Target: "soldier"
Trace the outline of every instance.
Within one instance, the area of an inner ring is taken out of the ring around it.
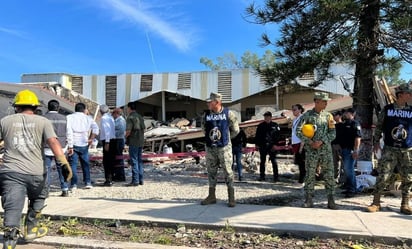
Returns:
[[[412,98],[412,90],[409,84],[402,84],[395,89],[396,98],[396,102],[392,104],[386,105],[379,115],[378,122],[375,130],[374,139],[374,150],[375,154],[380,148],[379,142],[383,133],[383,139],[385,145],[382,152],[382,156],[378,163],[378,175],[376,185],[373,194],[374,197],[371,205],[367,207],[366,211],[371,212],[376,212],[380,210],[380,198],[383,191],[387,186],[389,180],[393,174],[395,168],[398,167],[402,182],[401,188],[402,190],[402,200],[400,210],[401,214],[412,215],[412,210],[409,205],[409,192],[412,185],[412,169],[411,164],[412,150],[412,134],[412,107],[407,104]]]
[[[209,194],[206,199],[201,201],[201,205],[215,204],[216,202],[215,190],[217,182],[217,178],[218,168],[220,167],[224,170],[228,192],[229,201],[228,206],[233,208],[235,205],[235,200],[233,183],[234,179],[232,168],[232,160],[233,162],[231,139],[235,137],[239,132],[239,126],[238,121],[234,113],[227,108],[222,106],[222,95],[218,93],[211,93],[210,98],[206,99],[209,110],[204,114],[202,121],[202,127],[205,133],[206,145],[206,162],[208,174],[209,188]]]
[[[306,153],[306,158],[305,162],[306,166],[306,173],[304,191],[305,189],[305,201],[302,207],[309,208],[313,208],[313,200],[316,169],[319,164],[321,165],[325,180],[325,186],[328,198],[328,209],[338,209],[334,201],[335,187],[334,172],[332,154],[331,141],[335,139],[336,134],[335,129],[335,122],[332,115],[325,110],[327,103],[330,99],[327,93],[315,92],[314,97],[315,105],[313,109],[308,111],[302,115],[296,130],[296,135],[304,142],[304,146]]]

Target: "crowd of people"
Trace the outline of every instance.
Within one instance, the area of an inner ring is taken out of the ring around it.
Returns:
[[[125,182],[123,151],[126,143],[129,148],[129,161],[132,171],[132,179],[126,186],[138,186],[144,184],[144,173],[142,155],[143,151],[145,126],[143,118],[137,111],[136,102],[127,103],[127,118],[123,118],[123,109],[117,108],[111,111],[107,105],[99,105],[100,119],[99,125],[90,115],[84,103],[76,103],[74,113],[66,116],[59,113],[60,106],[57,100],[48,101],[48,112],[44,114],[37,112],[40,103],[36,95],[28,89],[17,93],[13,103],[15,114],[7,116],[0,120],[0,140],[4,142],[4,153],[2,167],[0,167],[0,192],[4,214],[4,248],[15,248],[18,236],[23,236],[27,242],[47,234],[47,227],[38,221],[51,185],[52,162],[55,162],[63,198],[69,196],[69,192],[75,190],[79,184],[77,170],[79,162],[82,169],[83,188],[88,189],[94,188],[90,173],[89,148],[95,139],[99,139],[103,150],[104,186],[112,186],[114,181]],[[331,113],[325,110],[330,97],[325,92],[314,92],[314,108],[305,112],[301,104],[292,105],[293,120],[291,132],[291,144],[280,145],[280,127],[272,118],[272,113],[268,111],[263,114],[264,120],[257,126],[254,143],[260,155],[259,181],[266,181],[266,163],[268,155],[272,166],[273,182],[279,181],[279,171],[277,161],[277,152],[282,149],[290,149],[294,155],[295,163],[299,168],[298,183],[303,185],[304,197],[303,208],[313,208],[314,187],[318,176],[322,175],[326,191],[329,209],[339,209],[334,200],[336,185],[340,184],[347,199],[357,195],[355,167],[359,154],[362,134],[360,123],[355,119],[356,111],[352,108]],[[380,197],[395,172],[399,172],[402,180],[402,194],[401,213],[411,215],[412,210],[409,206],[410,189],[412,185],[410,161],[412,144],[412,121],[412,109],[407,103],[412,100],[412,89],[406,84],[396,88],[396,102],[385,107],[380,114],[374,137],[376,151],[381,149],[379,142],[382,136],[385,146],[377,168],[379,173],[372,204],[365,209],[369,212],[376,212],[380,210]],[[235,113],[222,105],[222,94],[212,92],[206,101],[208,109],[202,117],[202,128],[204,132],[209,191],[208,196],[199,203],[205,205],[215,204],[218,170],[223,169],[228,193],[228,207],[235,207],[234,169],[237,171],[238,180],[242,182],[242,152],[246,145],[247,138],[244,130],[239,127],[239,121]],[[20,221],[26,197],[28,197],[28,209],[24,224],[24,231],[20,231]]]

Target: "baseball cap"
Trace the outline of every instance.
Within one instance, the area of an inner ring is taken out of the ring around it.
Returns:
[[[272,113],[270,111],[266,111],[263,115],[264,116],[272,116]]]
[[[330,100],[328,93],[320,92],[315,92],[314,95],[314,99],[325,100],[327,101]]]
[[[349,112],[352,113],[352,114],[356,112],[355,109],[351,108],[349,108],[345,110],[345,112]]]
[[[221,101],[222,99],[222,95],[219,93],[212,93],[214,92],[210,93],[210,96],[207,100],[206,98],[206,102],[217,101]]]

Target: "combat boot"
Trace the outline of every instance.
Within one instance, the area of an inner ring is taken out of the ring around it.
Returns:
[[[30,207],[27,213],[24,226],[25,230],[24,239],[28,242],[29,242],[37,238],[38,238],[42,237],[46,235],[48,231],[48,228],[40,223],[39,220],[41,217],[41,213],[40,211],[36,211],[34,210]]]
[[[380,201],[381,195],[379,194],[374,194],[374,196],[372,204],[366,208],[366,211],[369,212],[376,212],[380,210]]]
[[[412,214],[412,210],[410,206],[409,205],[409,193],[406,195],[402,194],[402,200],[401,204],[400,211],[402,214],[410,215]]]
[[[213,187],[209,187],[209,195],[206,197],[207,198],[201,201],[201,205],[204,205],[215,204],[216,202],[215,188]]]
[[[332,195],[328,195],[328,203],[327,207],[330,209],[335,210],[339,209],[338,208],[334,200],[334,196]]]
[[[228,196],[229,200],[228,205],[230,207],[235,207],[236,204],[235,199],[234,192],[234,188],[232,187],[228,187]]]
[[[314,206],[312,198],[312,194],[310,194],[306,193],[305,196],[305,201],[303,205],[301,206],[304,208],[313,208]]]
[[[5,228],[3,238],[3,249],[14,249],[16,246],[20,232],[17,228],[13,228],[7,227],[9,228]]]

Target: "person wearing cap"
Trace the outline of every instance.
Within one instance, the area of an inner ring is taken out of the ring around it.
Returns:
[[[125,145],[125,137],[126,125],[126,121],[122,115],[124,111],[120,108],[115,108],[112,113],[113,119],[114,117],[115,131],[115,156],[113,177],[112,180],[122,182],[126,181],[124,167],[124,163],[123,152]]]
[[[103,147],[103,162],[105,179],[104,186],[112,186],[113,184],[112,179],[114,171],[115,151],[116,144],[115,137],[115,126],[114,119],[110,113],[110,109],[107,105],[103,104],[99,108],[101,116],[100,127],[100,140]]]
[[[67,151],[67,121],[66,116],[58,112],[60,108],[60,104],[57,100],[53,99],[48,102],[48,112],[43,116],[51,121],[59,142],[65,154]],[[66,182],[62,173],[62,168],[60,164],[56,160],[55,156],[50,148],[46,142],[44,145],[45,163],[47,171],[47,185],[50,189],[51,179],[51,167],[52,161],[55,161],[58,174],[60,182],[60,186],[62,191],[61,196],[64,197],[68,197],[69,195],[68,187],[68,183]]]
[[[412,215],[412,209],[409,205],[410,197],[410,191],[412,184],[412,169],[411,165],[412,151],[412,107],[408,104],[412,99],[412,90],[409,84],[401,84],[395,90],[396,102],[386,105],[379,114],[378,121],[373,138],[374,144],[374,152],[376,153],[381,149],[379,141],[383,135],[384,147],[382,151],[382,155],[377,167],[378,175],[375,187],[373,193],[373,203],[366,208],[366,212],[376,212],[381,210],[381,194],[388,185],[390,180],[394,173],[395,168],[398,169],[401,179],[401,183],[402,198],[400,210],[401,214]]]
[[[47,118],[35,114],[35,110],[41,105],[35,93],[29,90],[22,90],[16,94],[13,104],[16,113],[8,116],[3,117],[0,121],[0,141],[4,141],[4,147],[5,151],[0,169],[0,187],[1,203],[4,210],[3,225],[3,248],[11,249],[15,248],[19,237],[23,236],[27,243],[35,239],[46,235],[48,231],[47,227],[40,223],[41,211],[45,205],[45,199],[47,198],[46,173],[43,156],[43,142],[46,141],[57,161],[64,169],[66,181],[71,179],[71,170],[57,137],[52,124]],[[26,195],[28,199],[27,213],[24,220],[24,232],[20,231],[22,213],[26,199]]]
[[[341,148],[342,162],[344,170],[344,186],[345,190],[343,193],[347,198],[354,197],[357,191],[356,184],[355,164],[359,156],[359,149],[360,147],[362,134],[361,133],[361,126],[359,122],[354,119],[355,115],[355,111],[353,108],[349,108],[344,111],[344,120],[341,132],[339,141],[338,142]]]
[[[272,165],[273,173],[273,181],[275,182],[279,180],[278,167],[276,159],[276,146],[279,141],[280,137],[280,128],[277,123],[272,121],[272,112],[268,111],[264,113],[264,120],[257,127],[255,137],[255,142],[256,148],[259,152],[260,156],[260,165],[259,170],[260,176],[258,180],[261,181],[266,181],[266,176],[265,172],[266,170],[266,159],[268,155]]]
[[[343,118],[342,120],[344,110],[340,111],[337,111],[333,112],[333,116],[335,123],[335,127],[336,135],[335,139],[331,142],[332,146],[332,151],[334,170],[334,177],[336,182],[339,183],[343,182],[344,173],[342,165],[342,149],[340,145],[340,139],[342,139],[343,123]]]
[[[325,111],[327,103],[330,99],[328,94],[323,92],[315,92],[314,97],[314,108],[304,113],[301,118],[297,127],[297,131],[296,135],[304,142],[305,154],[306,173],[304,190],[305,192],[305,200],[303,207],[308,208],[312,208],[313,206],[314,187],[316,179],[316,168],[320,165],[324,176],[326,193],[327,193],[328,202],[327,207],[330,209],[337,209],[334,199],[335,191],[335,185],[333,165],[331,142],[335,139],[336,135],[335,128],[335,122],[331,113]],[[312,137],[306,137],[302,131],[302,128],[307,124],[317,127]]]
[[[85,185],[85,189],[91,189],[93,188],[90,171],[89,152],[89,147],[99,133],[99,127],[92,117],[86,114],[88,111],[85,104],[80,102],[75,105],[75,112],[67,116],[67,137],[69,161],[73,172],[73,176],[69,190],[73,191],[77,189],[78,184],[77,167],[80,160],[83,174],[83,181]]]
[[[292,132],[291,137],[292,151],[294,155],[294,162],[299,168],[299,176],[298,183],[303,184],[306,173],[305,164],[305,156],[304,145],[301,140],[296,135],[296,127],[304,111],[303,105],[299,104],[295,104],[293,105],[292,106],[292,112],[295,117],[292,123]]]
[[[224,171],[228,193],[228,207],[235,207],[235,196],[233,182],[234,184],[234,175],[232,169],[232,164],[233,160],[232,153],[232,146],[231,141],[239,132],[239,124],[236,115],[226,107],[222,106],[222,94],[212,92],[207,100],[208,109],[203,116],[202,121],[202,128],[205,133],[206,147],[206,163],[208,175],[209,189],[209,194],[205,199],[201,201],[201,205],[216,204],[216,198],[215,191],[217,183],[217,177],[218,169],[222,168]]]

